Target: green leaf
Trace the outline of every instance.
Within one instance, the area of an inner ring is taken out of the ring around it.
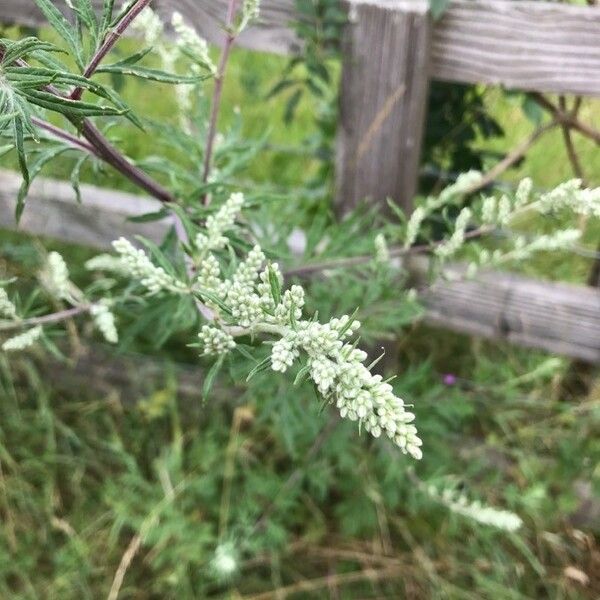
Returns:
[[[285,108],[284,119],[285,123],[290,123],[293,119],[297,107],[303,94],[303,89],[298,89],[292,95],[288,101]]]
[[[299,81],[295,79],[283,79],[276,83],[267,94],[265,98],[270,99],[287,89],[293,85],[298,85]]]
[[[5,144],[7,145],[0,146],[0,158],[12,150],[13,150],[14,146],[13,144]]]
[[[77,160],[72,170],[70,178],[71,185],[75,193],[77,202],[81,203],[80,176],[80,172],[83,165],[91,156],[87,154],[84,154]]]
[[[136,239],[144,245],[149,252],[151,256],[158,265],[164,269],[166,273],[175,277],[178,277],[176,270],[171,262],[157,244],[150,240],[142,236],[136,235]]]
[[[119,61],[113,64],[112,66],[128,66],[136,64],[149,54],[153,49],[152,47],[148,47],[131,55],[126,58]]]
[[[16,117],[13,121],[14,136],[15,146],[17,153],[19,165],[24,182],[28,185],[29,183],[29,172],[24,145],[24,140],[23,123],[21,117]],[[16,216],[17,223],[18,222],[22,213],[23,207],[17,203]]]
[[[437,20],[442,17],[445,12],[450,4],[451,0],[429,0],[430,8],[430,12],[434,20]]]
[[[225,354],[219,356],[217,360],[212,366],[207,374],[203,384],[202,395],[203,402],[204,400],[205,402],[213,386],[215,380],[223,364],[225,358]]]
[[[543,121],[544,112],[537,102],[534,101],[530,96],[526,95],[523,99],[522,106],[522,110],[525,115],[533,124],[538,125]]]
[[[296,376],[294,380],[293,385],[296,386],[302,382],[306,377],[309,373],[310,369],[308,365],[304,365],[299,371]]]
[[[345,334],[349,329],[354,321],[359,309],[357,307],[350,316],[345,326],[340,329],[339,334],[339,338],[343,338]]]
[[[230,315],[231,311],[229,307],[217,296],[213,293],[206,290],[202,289],[198,291],[200,296],[203,301],[208,301],[214,304],[220,308],[224,313]]]
[[[271,357],[267,356],[254,367],[249,373],[245,381],[250,381],[254,376],[263,371],[269,368],[271,359]]]
[[[103,36],[109,27],[112,20],[112,17],[114,5],[114,0],[104,0],[103,5],[103,13],[102,18],[101,31]]]
[[[40,172],[45,165],[53,160],[54,158],[67,151],[73,150],[72,146],[62,145],[62,144],[50,148],[39,154],[36,160],[31,165],[28,170],[28,178],[23,180],[17,196],[17,207],[24,206],[24,202],[29,190],[30,184]]]
[[[23,96],[29,102],[36,105],[65,115],[69,117],[106,116],[125,114],[123,110],[111,106],[99,105],[88,102],[78,101],[57,96],[49,92],[29,89],[25,90],[15,89],[15,92]]]
[[[130,1],[124,4],[121,10],[115,18],[110,22],[109,26],[110,28],[114,27],[119,24],[122,19],[129,13],[134,6],[138,0],[128,0]]]
[[[171,213],[167,208],[162,208],[155,212],[143,214],[138,216],[130,217],[126,220],[137,223],[141,223],[152,222],[164,219]]]
[[[124,65],[114,64],[99,67],[96,72],[101,73],[101,72],[133,76],[144,79],[156,81],[164,83],[175,84],[195,84],[207,78],[203,76],[186,76],[169,73],[161,70],[135,65]]]
[[[58,47],[51,43],[42,41],[34,37],[28,37],[21,40],[15,42],[15,41],[4,39],[0,40],[0,44],[5,48],[4,56],[0,64],[4,64],[9,65],[15,61],[24,57],[31,53],[42,51],[46,52],[51,51],[57,52],[62,51]]]
[[[62,14],[54,5],[50,0],[34,0],[50,24],[66,42],[71,50],[77,63],[82,71],[84,67],[82,53],[82,49],[79,42],[76,30],[67,20]]]
[[[97,45],[98,39],[98,24],[94,10],[90,0],[75,0],[75,3],[71,3],[72,8],[77,15],[86,26],[92,36],[95,45]]]
[[[271,293],[276,306],[281,302],[281,285],[276,273],[271,264],[269,262],[268,269],[268,274],[269,282],[271,289]]]

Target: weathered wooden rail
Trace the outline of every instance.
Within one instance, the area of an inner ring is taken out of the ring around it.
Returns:
[[[523,0],[454,0],[441,20],[433,23],[425,0],[342,0],[348,11],[348,23],[343,42],[343,72],[341,90],[341,120],[339,130],[337,204],[347,210],[366,197],[375,203],[389,196],[409,209],[415,190],[429,79],[496,84],[525,90],[600,96],[600,8]],[[441,281],[424,297],[429,322],[472,334],[506,339],[513,342],[600,363],[600,291],[586,287],[535,281],[505,273],[485,274],[475,280]],[[68,184],[43,180],[34,184],[21,226],[22,230],[105,249],[116,236],[139,233],[158,240],[170,223],[132,224],[126,217],[154,210],[154,201],[84,185],[82,205],[76,205]],[[262,0],[261,22],[243,35],[239,44],[251,49],[287,54],[299,51],[299,43],[290,24],[296,17],[294,0]],[[227,0],[155,0],[154,5],[165,16],[178,9],[209,40],[219,44]],[[43,21],[32,0],[0,0],[0,20],[36,26]],[[14,200],[19,183],[16,175],[0,172],[0,226],[13,227]]]

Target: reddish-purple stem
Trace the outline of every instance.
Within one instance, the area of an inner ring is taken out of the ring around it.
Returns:
[[[31,121],[38,127],[45,130],[53,136],[67,142],[73,146],[96,156],[99,156],[94,147],[69,132],[58,127],[48,122],[36,117],[31,117]]]
[[[151,0],[139,0],[130,10],[117,25],[114,30],[107,35],[101,46],[97,50],[83,73],[84,77],[89,78],[93,75],[103,59],[107,55],[131,24],[144,9],[150,4]],[[83,93],[83,88],[77,87],[70,93],[70,99],[79,100]]]
[[[237,35],[232,29],[237,7],[237,0],[229,0],[225,26],[227,32],[223,49],[221,55],[215,78],[215,86],[207,135],[202,179],[203,183],[207,183],[210,174],[214,149],[214,143],[217,130],[217,125],[221,104],[224,80],[231,50]],[[207,193],[203,198],[204,205],[210,204],[210,197]]]

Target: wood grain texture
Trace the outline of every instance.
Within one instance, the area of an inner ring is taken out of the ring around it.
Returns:
[[[430,324],[468,334],[504,340],[515,344],[544,350],[600,364],[600,290],[596,288],[540,281],[508,273],[494,272],[483,274],[472,280],[440,281],[421,297],[426,309],[425,320]],[[82,185],[83,205],[76,205],[69,185],[50,180],[38,179],[35,184],[19,230],[103,249],[109,247],[111,241],[120,235],[133,236],[136,232],[157,241],[166,231],[169,223],[138,224],[125,221],[126,216],[154,210],[159,203],[127,194]],[[18,175],[0,170],[0,226],[11,229],[15,227],[13,215],[15,196],[20,180]],[[426,258],[411,260],[407,266],[416,277],[423,279],[427,271]],[[465,271],[457,266],[448,270],[461,278]]]
[[[600,7],[532,1],[480,0],[453,0],[452,5],[435,27],[432,42],[432,77],[442,80],[477,83],[500,84],[506,87],[545,92],[572,93],[586,95],[600,95]]]
[[[505,272],[489,272],[480,274],[474,279],[464,279],[464,269],[455,266],[448,271],[461,279],[454,281],[440,281],[421,297],[426,309],[428,323],[462,333],[489,338],[502,339],[517,345],[535,348],[580,359],[595,364],[600,364],[600,290],[591,287],[536,280]],[[413,263],[413,270],[423,276],[428,268],[423,260]]]
[[[351,0],[346,3],[350,19],[345,29],[342,52],[343,66],[340,100],[340,119],[338,127],[336,204],[341,213],[350,211],[362,200],[379,203],[389,197],[405,208],[410,208],[416,187],[425,114],[427,103],[430,21],[424,4],[414,2],[400,10],[396,3],[367,3],[357,0]]]
[[[127,218],[157,211],[163,206],[158,201],[121,192],[104,190],[90,185],[81,185],[82,204],[76,203],[74,191],[68,183],[42,178],[36,178],[31,187],[20,223],[17,227],[14,216],[16,198],[21,182],[21,176],[10,171],[0,170],[0,227],[22,231],[100,249],[109,249],[111,242],[122,235],[130,238],[137,233],[155,241],[160,241],[171,225],[171,221],[167,220],[145,223],[133,223]]]
[[[453,0],[441,19],[433,24],[430,70],[430,77],[447,81],[498,84],[510,88],[548,92],[600,95],[600,7],[563,4],[533,0]],[[290,24],[298,19],[293,0],[262,0],[260,21],[242,34],[239,44],[252,49],[281,54],[296,53],[300,45]],[[175,9],[183,13],[208,40],[218,44],[222,39],[221,24],[226,13],[227,0],[155,0],[155,7],[168,19]],[[0,0],[0,20],[35,25],[43,22],[33,0]],[[364,0],[361,4],[412,11],[424,1]],[[58,0],[57,5],[64,5],[64,0]]]
[[[46,22],[43,15],[36,5],[35,0],[0,0],[0,22],[10,24],[17,24],[32,27],[36,27]],[[66,0],[55,0],[53,3],[68,17],[70,12],[65,1]],[[101,13],[103,0],[91,0],[98,13]]]
[[[291,25],[298,18],[295,8],[295,0],[261,0],[260,17],[258,21],[241,34],[236,44],[249,49],[285,55],[297,53],[300,48],[300,44]],[[228,0],[159,0],[158,9],[168,22],[174,10],[179,11],[189,22],[193,23],[201,35],[213,44],[222,44],[224,37],[222,25],[227,12]]]

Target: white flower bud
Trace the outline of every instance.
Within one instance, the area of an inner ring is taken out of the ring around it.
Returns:
[[[280,372],[284,372],[292,365],[294,360],[300,355],[295,345],[291,339],[287,338],[282,338],[273,345],[271,356],[272,370]]]
[[[204,348],[203,355],[217,355],[226,354],[235,347],[235,342],[233,337],[228,333],[221,329],[212,326],[204,325],[201,330],[198,336]]]

